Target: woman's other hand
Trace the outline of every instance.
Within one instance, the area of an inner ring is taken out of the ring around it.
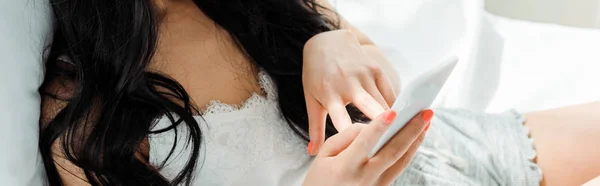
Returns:
[[[396,91],[381,65],[366,54],[355,35],[347,30],[336,30],[319,34],[308,40],[304,47],[303,84],[309,120],[309,134],[314,150],[308,153],[315,156],[324,142],[326,117],[328,113],[336,129],[340,131],[350,126],[352,122],[345,106],[352,103],[368,117],[372,119],[389,108],[396,98]]]
[[[396,113],[390,110],[383,113],[368,125],[360,124],[353,124],[346,129],[328,139],[323,145],[323,147],[317,155],[308,172],[304,182],[305,186],[353,185],[376,186],[386,186],[391,184],[402,172],[409,164],[421,143],[429,126],[430,120],[433,115],[431,110],[425,111],[415,117],[402,129],[386,143],[380,151],[371,158],[367,157],[379,139],[395,119]]]

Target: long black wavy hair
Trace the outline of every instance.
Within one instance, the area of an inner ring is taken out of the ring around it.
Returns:
[[[192,117],[199,113],[189,96],[179,83],[169,77],[147,70],[155,51],[161,14],[152,0],[50,0],[56,19],[54,40],[46,67],[45,81],[40,90],[43,95],[66,102],[66,106],[58,109],[55,117],[43,125],[39,143],[50,185],[63,185],[54,161],[58,152],[53,152],[53,144],[58,143],[65,158],[83,170],[88,181],[93,185],[190,185],[199,154],[202,134],[197,121]],[[301,78],[303,46],[307,40],[316,34],[338,28],[338,21],[326,17],[322,11],[328,11],[313,0],[193,0],[196,5],[219,26],[225,29],[250,61],[267,72],[273,79],[277,88],[281,113],[295,132],[307,141],[308,121]],[[185,126],[189,132],[188,140],[177,144],[191,146],[192,154],[183,170],[172,180],[167,180],[158,173],[161,167],[154,167],[135,157],[147,135],[171,130],[180,125]],[[45,89],[52,81],[71,81],[73,85],[70,97],[61,97]],[[156,131],[150,131],[157,119],[166,115],[172,123],[170,127]],[[348,108],[355,122],[364,117],[354,108]],[[338,133],[327,119],[326,137]],[[70,65],[65,66],[58,57],[66,54],[70,59]]]

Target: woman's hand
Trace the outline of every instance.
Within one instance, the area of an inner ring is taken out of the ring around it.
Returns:
[[[318,152],[325,138],[325,122],[328,113],[336,129],[340,131],[350,126],[352,122],[345,106],[352,103],[368,117],[372,119],[388,109],[396,97],[394,87],[378,63],[366,54],[356,37],[348,30],[337,30],[322,33],[315,36],[306,43],[304,48],[303,81],[304,90],[309,120],[309,134],[313,151],[307,152],[313,156]]]
[[[390,185],[403,171],[407,167],[422,141],[429,126],[430,120],[434,113],[430,110],[425,111],[415,117],[400,131],[386,143],[380,151],[371,158],[368,158],[369,153],[382,135],[388,128],[395,118],[396,113],[390,110],[382,114],[374,120],[368,125],[358,124],[351,125],[346,129],[331,137],[324,143],[323,147],[316,157],[307,174],[304,185],[308,186],[351,185],[378,186]]]

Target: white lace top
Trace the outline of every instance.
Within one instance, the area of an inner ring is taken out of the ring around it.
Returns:
[[[294,133],[279,113],[276,91],[271,79],[265,72],[261,71],[259,75],[259,83],[267,97],[254,94],[242,104],[237,106],[224,104],[218,101],[211,101],[207,107],[202,117],[195,117],[201,126],[203,137],[193,185],[259,185],[263,186],[286,185],[301,185],[307,171],[313,159],[306,154],[306,143]],[[182,169],[189,157],[190,149],[184,147],[185,126],[180,125],[177,132],[179,138],[175,152],[160,172],[167,178],[172,179]],[[150,163],[157,166],[161,164],[168,155],[174,142],[175,132],[171,131],[155,134],[149,136],[150,150]],[[156,125],[154,130],[160,129],[170,126],[170,121],[164,116]]]

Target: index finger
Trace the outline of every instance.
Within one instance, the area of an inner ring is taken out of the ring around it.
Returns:
[[[309,135],[311,147],[307,147],[307,153],[310,155],[316,155],[324,142],[325,136],[325,130],[327,111],[314,97],[309,94],[305,92],[305,98],[307,110],[309,127]]]
[[[353,101],[354,105],[368,117],[371,119],[373,119],[385,111],[383,106],[370,94],[364,90],[359,90],[353,97]],[[377,94],[379,94],[378,91]]]
[[[327,104],[326,108],[328,112],[334,126],[338,131],[341,131],[348,127],[352,124],[352,121],[350,117],[344,104],[340,103],[334,103]]]

